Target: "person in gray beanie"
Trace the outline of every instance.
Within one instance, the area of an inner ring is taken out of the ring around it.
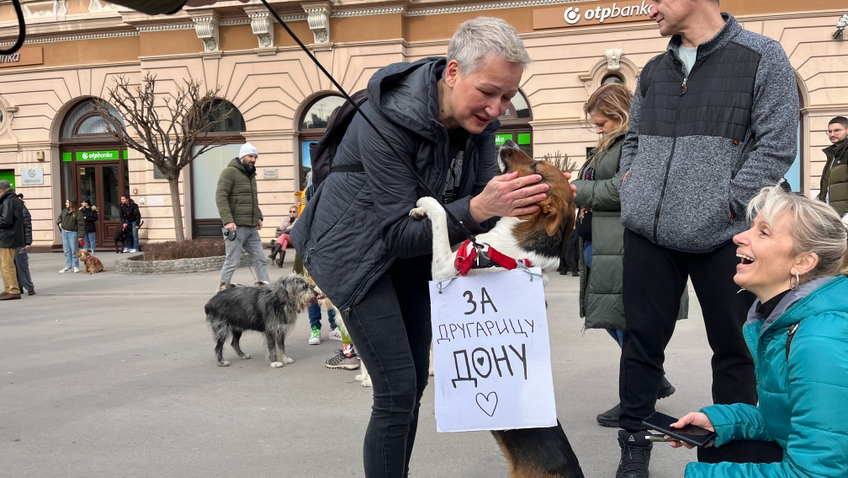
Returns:
[[[22,205],[11,186],[10,182],[6,180],[0,180],[0,269],[4,285],[4,291],[0,296],[0,300],[6,300],[21,299],[21,294],[16,275],[15,259],[17,248],[25,246],[24,228],[22,212]]]
[[[220,279],[216,292],[225,289],[230,283],[233,274],[240,260],[242,248],[249,254],[255,265],[257,285],[269,283],[269,276],[261,238],[258,231],[262,228],[264,217],[259,207],[255,164],[258,158],[258,151],[251,143],[246,143],[241,146],[238,158],[234,158],[220,174],[215,195],[218,210],[229,240],[225,240],[226,248],[226,257],[221,272]]]

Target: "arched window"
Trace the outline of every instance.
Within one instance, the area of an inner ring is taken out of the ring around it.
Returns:
[[[209,107],[210,121],[216,120],[230,112],[229,117],[215,124],[207,131],[210,133],[223,133],[244,132],[247,128],[243,117],[239,110],[229,101],[218,99]]]
[[[242,114],[236,106],[227,100],[219,99],[210,106],[212,118],[219,118],[229,112],[229,117],[213,126],[209,131],[199,134],[195,150],[213,141],[222,145],[207,151],[193,161],[191,165],[191,232],[193,238],[220,238],[220,229],[222,225],[215,201],[215,192],[220,174],[228,165],[232,159],[238,157],[240,148],[246,141],[241,133],[246,131],[246,124]],[[159,179],[163,178],[158,169],[154,167],[154,178]]]
[[[103,139],[108,137],[107,131],[107,121],[112,125],[113,129],[123,129],[125,126],[118,111],[108,103],[104,102],[107,110],[111,115],[107,117],[101,115],[94,106],[94,102],[91,98],[79,103],[70,110],[64,120],[61,129],[60,140],[65,141],[72,139],[76,139],[89,141]]]
[[[611,84],[623,84],[625,83],[623,79],[620,75],[616,74],[609,74],[604,77],[601,82],[602,85]]]
[[[529,123],[532,119],[529,103],[523,93],[520,90],[513,98],[505,113],[499,117],[501,124],[501,129],[498,130],[496,137],[496,146],[500,146],[509,139],[515,143],[531,157],[533,152],[532,129]]]
[[[307,182],[307,177],[312,168],[309,150],[309,145],[318,142],[324,134],[330,118],[337,108],[344,104],[346,98],[332,94],[314,99],[304,110],[303,114],[298,123],[300,127],[300,134],[299,141],[301,153],[300,172],[296,186],[298,190],[305,189]]]

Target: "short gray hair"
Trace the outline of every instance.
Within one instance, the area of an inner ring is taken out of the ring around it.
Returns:
[[[828,204],[799,195],[788,193],[779,187],[767,187],[751,200],[747,208],[747,217],[750,222],[759,215],[766,224],[773,226],[780,217],[787,215],[790,221],[789,230],[793,243],[793,254],[809,252],[817,254],[820,260],[815,268],[804,276],[804,280],[810,280],[818,277],[845,273],[848,265],[848,240],[846,228],[836,211]]]
[[[7,180],[0,180],[0,191],[6,191],[10,189],[11,189],[11,183]]]
[[[532,61],[515,29],[502,19],[493,17],[480,17],[463,22],[454,34],[448,46],[447,55],[447,61],[457,60],[462,74],[466,75],[471,73],[477,69],[481,59],[487,56],[493,56],[511,63],[521,64],[524,68]]]

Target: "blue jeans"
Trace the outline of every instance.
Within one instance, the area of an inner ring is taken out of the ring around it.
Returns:
[[[134,221],[132,222],[127,222],[127,226],[131,231],[132,234],[127,234],[126,239],[126,249],[138,249],[138,229],[135,227],[138,222]]]
[[[92,254],[94,254],[96,245],[96,237],[95,239],[96,233],[94,232],[87,232],[84,237],[85,241],[85,248]]]
[[[76,231],[70,231],[62,230],[63,250],[65,258],[65,266],[68,270],[73,267],[79,267],[79,258],[75,256],[79,249],[78,236]]]
[[[359,304],[353,306],[345,317],[345,324],[361,359],[368,369],[373,385],[373,403],[371,417],[365,434],[363,459],[366,478],[399,478],[408,476],[409,462],[416,435],[420,400],[428,381],[429,352],[432,333],[430,322],[429,275],[394,275],[388,271],[375,282]]]
[[[310,322],[311,327],[316,327],[319,331],[321,328],[321,306],[317,303],[312,303],[308,308],[308,314]],[[331,329],[335,329],[337,326],[335,319],[336,314],[334,309],[330,308],[327,313],[328,319]]]

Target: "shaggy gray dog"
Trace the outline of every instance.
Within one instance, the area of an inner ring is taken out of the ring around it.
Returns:
[[[271,367],[278,368],[294,361],[285,354],[285,337],[295,325],[297,314],[316,300],[317,295],[312,285],[301,276],[289,275],[278,280],[271,284],[252,287],[234,287],[223,290],[210,299],[205,306],[205,312],[216,342],[215,350],[219,367],[225,367],[230,365],[222,356],[223,346],[229,335],[233,335],[231,344],[240,359],[249,359],[250,355],[243,353],[238,343],[244,330],[253,330],[261,332],[265,335]]]

